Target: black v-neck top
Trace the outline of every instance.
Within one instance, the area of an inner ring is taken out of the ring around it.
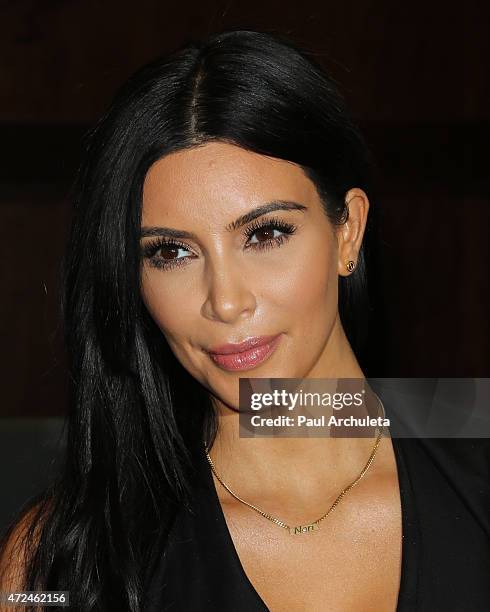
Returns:
[[[490,439],[452,439],[392,438],[398,473],[402,511],[402,565],[400,589],[396,612],[490,612]],[[238,556],[221,507],[210,467],[203,451],[199,461],[193,509],[182,509],[177,514],[165,548],[149,581],[143,606],[144,612],[180,611],[191,612],[263,612],[269,610],[248,578]]]

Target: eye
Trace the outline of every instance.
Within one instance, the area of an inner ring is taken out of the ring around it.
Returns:
[[[186,256],[178,256],[185,252],[191,252],[185,244],[163,238],[158,238],[144,245],[142,249],[142,256],[148,260],[151,266],[158,268],[166,268],[175,267],[183,264],[189,258]]]
[[[262,236],[263,240],[250,240],[248,244],[258,244],[264,241],[270,240],[279,237],[274,235],[276,231],[280,236],[281,234],[280,230],[271,226],[266,225],[262,227],[255,231],[254,230],[253,236]]]
[[[169,269],[177,267],[181,265],[185,265],[192,256],[192,252],[187,245],[174,240],[170,240],[163,237],[159,237],[142,245],[142,254],[143,258],[147,259],[150,266],[160,269]],[[247,227],[244,234],[248,238],[246,248],[251,248],[255,250],[267,249],[278,247],[290,238],[297,228],[293,225],[280,220],[276,218],[270,218],[266,220],[257,220]],[[191,253],[191,255],[185,255],[185,253]]]
[[[249,238],[247,248],[260,249],[274,248],[275,246],[279,246],[289,239],[292,234],[296,231],[296,226],[282,221],[276,218],[270,218],[264,221],[256,221],[249,226],[244,234]],[[259,238],[254,240],[254,237]]]

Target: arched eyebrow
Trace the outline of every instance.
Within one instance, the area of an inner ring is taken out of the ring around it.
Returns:
[[[278,210],[291,211],[298,210],[304,212],[308,207],[295,201],[283,200],[275,200],[266,203],[254,209],[239,217],[225,227],[226,231],[232,232],[259,217],[271,212]],[[177,239],[187,239],[196,240],[197,238],[194,233],[167,227],[141,227],[140,238],[160,236],[165,236]]]

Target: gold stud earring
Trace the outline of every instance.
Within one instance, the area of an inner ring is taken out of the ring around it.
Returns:
[[[352,272],[354,270],[355,266],[356,265],[354,261],[350,260],[346,265],[347,270],[350,272]]]

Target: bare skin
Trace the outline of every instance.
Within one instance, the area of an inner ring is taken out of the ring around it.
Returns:
[[[153,258],[171,262],[169,268],[156,267],[147,257],[143,263],[141,293],[147,307],[178,360],[210,393],[219,416],[219,432],[210,454],[221,477],[239,496],[291,525],[311,522],[323,515],[343,488],[358,476],[373,448],[374,438],[241,438],[238,434],[238,377],[311,378],[365,378],[341,326],[338,310],[338,276],[350,274],[345,265],[350,260],[357,261],[369,208],[368,196],[360,189],[352,189],[344,195],[349,206],[349,221],[336,229],[327,218],[314,184],[296,164],[249,152],[227,143],[211,143],[167,156],[151,166],[144,183],[142,228],[165,227],[194,233],[194,237],[178,238],[178,247],[164,246]],[[231,535],[246,574],[270,610],[395,610],[400,580],[401,546],[401,510],[396,466],[391,440],[384,436],[370,471],[322,524],[321,531],[296,538],[236,500],[214,480]],[[232,372],[218,367],[204,350],[227,342],[238,343],[250,336],[282,334],[277,350],[265,361],[248,371]],[[243,235],[250,223],[230,231],[225,227],[241,216],[271,201],[296,202],[304,208],[269,212],[255,220],[263,223],[274,218],[296,228],[281,244],[271,241],[271,248],[258,249],[251,246],[269,236],[280,236],[281,230],[260,229],[249,235]],[[142,237],[143,246],[155,238]]]

